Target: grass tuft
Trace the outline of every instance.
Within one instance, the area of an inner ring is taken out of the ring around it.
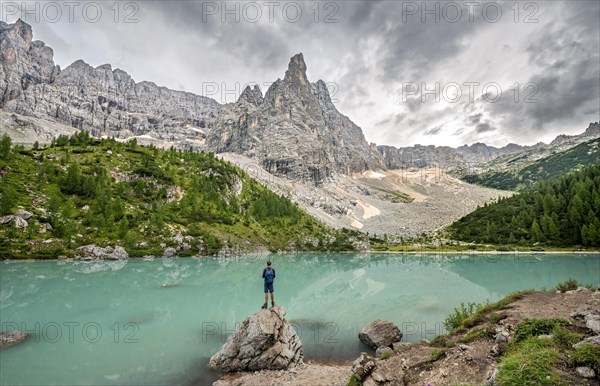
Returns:
[[[501,358],[497,379],[497,383],[501,385],[512,386],[530,386],[561,385],[560,376],[553,366],[559,354],[552,341],[539,339],[535,337],[531,337],[512,348],[510,353]]]

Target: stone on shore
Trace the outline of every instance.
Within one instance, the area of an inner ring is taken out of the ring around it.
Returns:
[[[391,322],[382,320],[375,320],[364,326],[358,336],[359,340],[369,346],[375,349],[380,347],[391,346],[393,343],[401,341],[403,334],[397,326]]]
[[[110,260],[123,260],[129,258],[128,254],[125,249],[120,246],[115,246],[115,248],[108,247],[104,248],[92,244],[77,248],[76,252],[77,252],[79,258],[85,260],[99,259]]]
[[[376,366],[374,358],[363,352],[352,364],[352,372],[356,378],[360,381],[364,380],[371,372]]]
[[[175,248],[169,247],[165,249],[163,253],[163,258],[172,258],[177,256],[177,251]]]
[[[292,368],[303,363],[303,347],[299,337],[289,322],[284,317],[286,312],[282,307],[276,306],[270,309],[262,309],[244,320],[238,329],[227,340],[219,352],[212,356],[209,363],[211,367],[227,372],[270,370],[279,370]]]

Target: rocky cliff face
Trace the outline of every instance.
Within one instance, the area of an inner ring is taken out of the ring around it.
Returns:
[[[33,35],[31,26],[19,20],[11,25],[4,23],[0,24],[0,45],[2,49],[0,72],[0,107],[6,111],[41,118],[49,118],[80,130],[88,130],[95,136],[106,135],[121,138],[143,135],[149,135],[157,139],[169,141],[190,141],[201,147],[206,134],[205,130],[218,113],[221,106],[212,99],[184,92],[176,91],[147,82],[136,83],[126,72],[119,69],[114,70],[107,64],[94,68],[80,59],[63,70],[53,64],[53,50],[40,41],[32,41]]]
[[[219,153],[230,152],[246,155],[271,174],[296,181],[301,180],[319,185],[330,180],[337,174],[351,174],[379,168],[392,169],[433,166],[449,169],[487,162],[501,156],[540,148],[543,144],[527,147],[511,144],[501,148],[494,148],[481,143],[457,148],[427,146],[399,147],[368,145],[360,128],[336,109],[331,100],[326,84],[322,80],[310,84],[306,74],[306,66],[302,53],[293,57],[283,78],[274,82],[264,95],[258,87],[247,87],[235,103],[221,105],[212,99],[190,93],[172,90],[149,82],[135,82],[124,70],[114,69],[108,64],[92,67],[80,59],[62,70],[53,62],[53,50],[40,41],[34,41],[32,27],[18,19],[14,24],[0,23],[0,119],[3,129],[21,142],[44,140],[71,130],[86,130],[97,136],[105,135],[123,139],[136,137],[139,141],[165,147],[191,148]],[[600,128],[596,122],[580,136],[560,136],[550,145],[571,146],[600,135]]]
[[[468,164],[478,164],[488,162],[500,156],[516,153],[535,148],[539,144],[532,147],[521,146],[512,143],[500,148],[489,146],[483,143],[475,143],[469,146],[467,144],[457,148],[453,148],[445,146],[440,147],[416,145],[411,147],[397,148],[389,146],[378,146],[378,150],[383,156],[386,167],[392,169],[400,168],[419,167],[438,166],[449,169],[466,166]]]
[[[33,41],[32,27],[18,19],[13,25],[0,21],[0,107],[4,106],[7,102],[22,97],[24,91],[35,85],[53,82],[60,71],[59,67],[54,65],[53,58],[53,50],[40,41]]]
[[[560,135],[555,138],[550,144],[551,145],[578,144],[588,140],[594,139],[600,136],[600,122],[594,122],[589,124],[589,125],[585,132],[579,135],[572,136],[566,135]]]
[[[339,113],[331,101],[326,84],[321,80],[311,84],[306,75],[306,65],[301,53],[292,58],[283,80],[279,79],[271,85],[264,97],[258,87],[245,89],[236,103],[224,106],[206,142],[207,148],[220,152],[235,152],[257,159],[264,168],[270,173],[296,180],[307,180],[319,184],[325,181],[337,173],[348,174],[382,166],[380,155],[373,151],[365,139],[361,129],[347,117]]]
[[[600,136],[600,124],[596,122],[590,124],[584,133],[577,135],[559,135],[548,145],[541,142],[531,146],[523,146],[512,143],[500,148],[489,146],[483,143],[475,143],[471,145],[465,145],[455,148],[444,146],[439,147],[418,145],[398,148],[384,145],[377,146],[377,151],[382,155],[384,167],[388,169],[404,169],[414,167],[420,168],[422,167],[437,166],[447,169],[460,168],[470,165],[484,164],[502,157],[533,151],[539,154],[540,158],[547,155],[553,151],[561,151]]]
[[[331,101],[325,82],[309,83],[306,74],[306,66],[302,54],[293,57],[284,78],[276,81],[263,96],[259,87],[246,88],[236,103],[221,105],[212,99],[159,86],[150,82],[136,82],[124,71],[106,64],[94,68],[80,59],[62,70],[53,63],[53,51],[42,42],[34,41],[31,26],[19,20],[13,24],[0,23],[0,45],[2,49],[0,64],[0,106],[4,112],[52,120],[80,130],[87,130],[96,136],[106,135],[124,139],[134,137],[164,145],[218,152],[237,152],[251,157],[273,174],[296,180],[305,180],[320,184],[337,173],[361,172],[367,169],[381,166],[381,156],[368,145],[360,128],[347,117],[339,113]]]
[[[397,169],[420,168],[435,166],[445,169],[451,168],[462,167],[467,164],[467,160],[453,148],[444,146],[440,147],[416,145],[411,147],[396,148],[392,146],[379,145],[377,148],[384,158],[384,164],[387,169]]]

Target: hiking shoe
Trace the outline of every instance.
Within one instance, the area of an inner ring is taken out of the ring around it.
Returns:
[[[264,309],[267,309],[268,306],[267,303],[264,303],[262,307],[260,308]]]
[[[271,308],[272,308],[276,305],[275,304],[273,301],[272,304]]]

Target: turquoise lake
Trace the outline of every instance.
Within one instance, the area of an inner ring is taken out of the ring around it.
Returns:
[[[129,260],[109,262],[74,262],[0,263],[0,321],[2,330],[16,329],[33,333],[26,342],[0,351],[0,385],[128,385],[145,384],[200,385],[209,384],[219,375],[207,368],[208,360],[243,319],[260,308],[264,300],[261,275],[266,259],[264,255],[229,258]],[[391,320],[400,327],[407,342],[430,339],[443,332],[442,321],[461,302],[495,301],[514,291],[528,289],[551,289],[559,282],[572,277],[583,283],[597,285],[600,280],[600,254],[512,255],[309,254],[269,255],[278,274],[275,282],[276,302],[287,310],[287,318],[297,329],[305,348],[305,359],[344,361],[353,359],[368,348],[358,341],[357,335],[363,325],[375,319]]]

